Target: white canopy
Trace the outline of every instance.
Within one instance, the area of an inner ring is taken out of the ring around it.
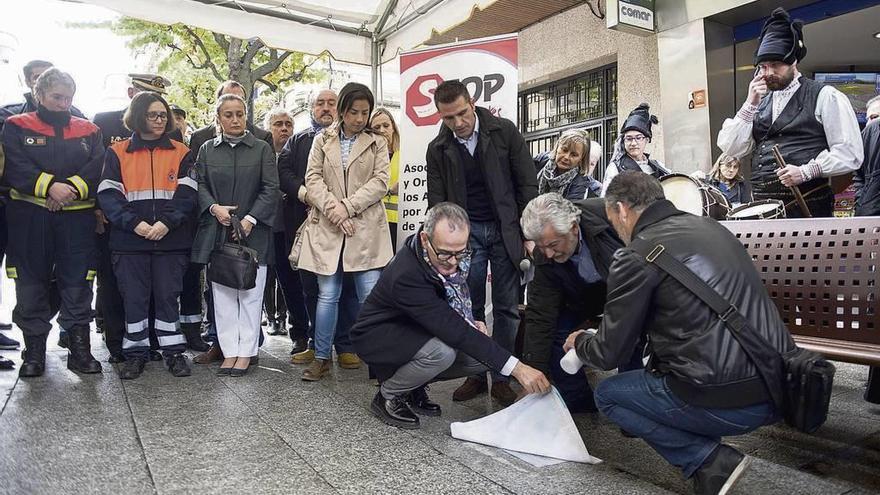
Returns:
[[[443,32],[467,20],[476,8],[484,9],[497,0],[215,0],[78,0],[112,9],[124,15],[167,25],[181,23],[243,39],[258,38],[271,47],[314,54],[328,53],[337,60],[373,66],[394,59],[400,51],[417,47],[429,39],[433,32]]]

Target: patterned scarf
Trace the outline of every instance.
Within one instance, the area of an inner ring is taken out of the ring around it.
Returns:
[[[571,182],[579,174],[579,170],[576,166],[561,174],[556,175],[556,163],[550,158],[538,174],[538,195],[550,192],[556,192],[563,195]]]
[[[437,276],[440,280],[444,288],[448,304],[455,312],[468,322],[472,327],[476,328],[475,320],[473,316],[471,300],[467,280],[470,264],[469,258],[459,261],[458,268],[454,274],[447,276],[440,274],[432,264],[425,249],[419,243],[419,247],[422,252],[423,259]]]

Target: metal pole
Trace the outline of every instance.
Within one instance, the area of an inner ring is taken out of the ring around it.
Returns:
[[[381,95],[377,94],[378,88],[378,79],[379,57],[379,43],[376,37],[373,35],[371,42],[371,89],[373,92],[375,98],[381,103],[382,99]]]

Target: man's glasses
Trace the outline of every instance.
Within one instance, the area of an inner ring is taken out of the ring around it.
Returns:
[[[168,119],[168,114],[165,112],[146,112],[146,119],[150,121],[156,121],[160,120],[167,121]]]
[[[442,262],[447,262],[454,257],[457,261],[461,261],[468,258],[472,255],[473,251],[469,248],[456,252],[441,251],[436,248],[431,241],[430,237],[427,237],[428,244],[434,252],[438,259]]]
[[[638,136],[628,136],[623,139],[625,143],[631,143],[636,142],[640,143],[644,141],[646,137],[642,135]]]

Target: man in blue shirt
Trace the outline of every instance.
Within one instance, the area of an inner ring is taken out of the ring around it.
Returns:
[[[533,252],[536,274],[527,289],[526,326],[522,361],[542,371],[553,380],[571,412],[596,412],[592,391],[582,374],[569,375],[560,368],[559,362],[563,355],[562,346],[568,334],[574,330],[597,326],[605,301],[605,282],[614,252],[623,245],[606,217],[603,200],[589,199],[573,203],[556,193],[549,193],[537,197],[528,203],[523,213],[521,224],[525,238],[536,243]]]

